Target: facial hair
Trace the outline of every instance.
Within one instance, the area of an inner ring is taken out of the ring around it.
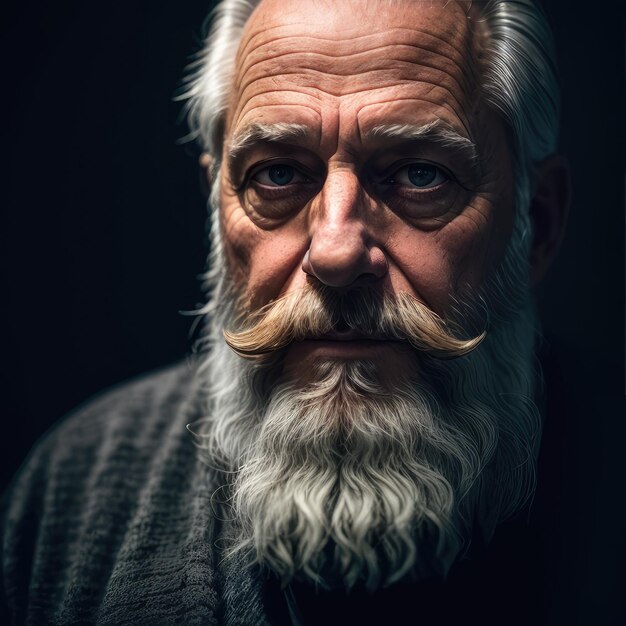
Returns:
[[[209,356],[199,374],[208,380],[210,409],[207,419],[195,426],[197,441],[209,463],[228,470],[231,509],[238,529],[229,553],[244,551],[252,561],[276,574],[284,584],[296,578],[327,587],[352,587],[361,581],[370,591],[405,577],[445,576],[473,533],[489,539],[498,523],[518,510],[532,493],[541,420],[533,400],[536,380],[532,364],[536,319],[528,298],[510,291],[512,285],[522,292],[522,284],[511,276],[516,257],[503,263],[504,275],[497,276],[499,307],[489,306],[494,322],[487,336],[460,336],[465,325],[442,320],[413,298],[353,294],[343,299],[332,291],[318,288],[287,301],[281,300],[245,320],[226,272],[217,272],[213,297]],[[290,343],[332,327],[338,321],[373,335],[406,341],[415,351],[414,367],[397,373],[392,380],[369,361],[321,361],[305,383],[284,371],[284,354]],[[458,297],[459,320],[481,318],[479,298]],[[487,292],[486,302],[494,302],[496,287]],[[223,332],[236,352],[226,347]]]

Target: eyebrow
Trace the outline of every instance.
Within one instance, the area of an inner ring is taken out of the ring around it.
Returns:
[[[270,124],[254,123],[246,128],[235,136],[230,142],[227,151],[227,156],[229,164],[232,168],[239,159],[244,151],[256,143],[265,142],[275,143],[288,142],[297,139],[301,139],[307,136],[310,132],[310,128],[302,124],[292,123],[278,123]]]
[[[457,132],[453,127],[441,120],[435,120],[423,125],[399,124],[378,125],[365,133],[364,138],[369,139],[381,138],[408,142],[427,139],[444,147],[454,149],[463,154],[474,166],[478,159],[478,150],[476,145],[473,141]]]
[[[463,154],[471,164],[475,165],[478,159],[478,150],[475,143],[455,130],[448,124],[440,120],[434,120],[424,125],[398,124],[385,124],[376,126],[363,135],[365,140],[380,139],[380,138],[407,142],[427,139],[447,148],[452,148]],[[275,143],[288,143],[294,140],[306,138],[311,132],[308,126],[296,123],[275,123],[271,124],[253,123],[233,137],[229,144],[227,151],[227,157],[231,172],[236,169],[237,163],[244,152],[253,145],[264,142]]]

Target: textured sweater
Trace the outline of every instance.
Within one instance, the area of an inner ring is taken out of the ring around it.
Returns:
[[[3,559],[4,595],[12,624],[48,624],[268,624],[262,604],[262,583],[257,573],[233,559],[222,561],[217,547],[227,529],[214,512],[211,500],[217,486],[207,467],[200,462],[186,425],[201,416],[190,367],[182,364],[105,393],[65,419],[37,444],[4,499]]]
[[[446,582],[396,585],[371,596],[361,591],[318,594],[310,585],[294,584],[284,594],[275,582],[264,580],[257,570],[236,558],[224,559],[221,551],[234,522],[223,519],[215,500],[220,486],[217,474],[201,461],[185,425],[203,416],[193,370],[184,363],[105,392],[63,420],[36,445],[3,500],[2,529],[3,592],[0,601],[0,624],[5,616],[11,624],[210,625],[245,626],[290,624],[286,601],[306,626],[340,624],[455,624],[462,623],[539,625],[546,622],[546,570],[542,555],[546,542],[524,515],[500,528],[488,549],[481,547],[455,565]],[[538,491],[534,509],[542,498]],[[550,503],[555,489],[549,489]]]

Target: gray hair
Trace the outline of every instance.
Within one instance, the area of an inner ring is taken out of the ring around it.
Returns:
[[[521,508],[533,492],[535,463],[540,435],[540,415],[533,401],[536,383],[532,339],[537,329],[533,307],[528,297],[526,255],[529,238],[528,206],[532,166],[555,151],[558,126],[558,96],[550,33],[541,11],[529,0],[491,0],[479,6],[490,33],[488,61],[482,77],[485,97],[509,125],[515,142],[516,218],[512,238],[501,266],[480,294],[468,294],[476,305],[484,296],[494,327],[483,346],[463,359],[433,363],[432,380],[447,392],[425,386],[419,397],[394,394],[404,404],[405,434],[414,433],[418,413],[423,440],[445,447],[448,454],[404,455],[411,480],[387,467],[357,464],[350,477],[364,495],[360,500],[344,489],[335,502],[328,495],[337,478],[330,479],[309,463],[301,464],[297,473],[283,471],[301,452],[292,439],[272,456],[264,446],[280,437],[291,437],[288,428],[305,424],[290,411],[312,395],[290,393],[288,381],[274,389],[274,368],[253,368],[229,350],[222,335],[232,322],[236,308],[232,280],[223,263],[222,242],[213,212],[211,266],[206,283],[215,290],[201,313],[207,314],[208,328],[197,347],[209,352],[198,373],[207,394],[207,417],[190,427],[208,463],[226,467],[234,480],[229,498],[243,531],[229,550],[256,548],[256,558],[288,581],[298,570],[319,581],[321,565],[316,559],[330,537],[334,542],[345,585],[352,586],[361,575],[370,587],[399,578],[415,566],[436,567],[422,551],[417,559],[412,533],[423,519],[444,530],[436,538],[444,538],[440,568],[444,574],[463,547],[460,543],[471,534],[473,519],[487,541],[497,524]],[[215,11],[212,28],[202,53],[189,73],[185,94],[191,137],[215,158],[214,169],[220,166],[226,108],[235,59],[244,26],[260,0],[223,0]],[[373,426],[372,418],[384,419],[385,413],[350,402],[352,423]],[[370,550],[368,531],[392,521],[378,554]],[[379,459],[396,461],[397,436],[382,441],[378,436],[367,445],[389,445]],[[330,421],[306,406],[306,422],[316,428]],[[372,382],[359,370],[351,378],[354,390]],[[302,501],[302,473],[307,474],[310,499]],[[417,132],[411,127],[384,127],[376,132]],[[218,207],[218,184],[213,185],[210,206]],[[370,391],[359,395],[375,404],[381,395]],[[283,532],[295,521],[300,536]],[[399,417],[399,403],[386,408]],[[331,453],[322,445],[316,448],[322,457]],[[312,437],[305,437],[309,459]],[[330,391],[328,376],[321,400]],[[379,562],[389,565],[386,573],[379,568]],[[364,468],[374,477],[364,481]],[[268,464],[277,457],[283,464]]]
[[[533,164],[540,162],[556,150],[559,121],[559,99],[553,38],[543,11],[534,0],[488,0],[479,4],[482,17],[489,33],[486,68],[483,74],[483,87],[486,100],[502,117],[514,134],[516,172],[531,184]],[[214,10],[212,24],[203,49],[189,69],[181,99],[187,101],[187,117],[190,130],[189,138],[199,141],[201,147],[215,158],[217,167],[221,158],[224,119],[231,77],[241,36],[245,25],[260,0],[222,0]]]
[[[528,254],[532,240],[532,225],[528,209],[533,192],[535,166],[556,151],[559,126],[559,94],[553,38],[545,15],[535,0],[487,0],[478,4],[489,35],[482,74],[484,97],[508,125],[513,137],[513,149],[515,222],[511,242],[503,263],[503,270],[492,277],[487,293],[492,315],[498,317],[523,306],[527,297],[525,290],[511,283],[514,276],[525,283],[528,270]],[[205,286],[209,291],[224,281],[222,244],[216,209],[219,204],[219,170],[221,166],[225,116],[236,55],[245,24],[261,0],[222,0],[213,11],[210,30],[202,50],[189,68],[180,99],[185,100],[190,140],[195,140],[213,157],[212,172],[214,181],[208,205],[211,237],[211,261],[205,277]],[[212,307],[210,302],[199,312],[209,313]]]

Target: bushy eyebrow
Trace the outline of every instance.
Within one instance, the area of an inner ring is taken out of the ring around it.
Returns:
[[[302,124],[292,123],[278,123],[270,124],[254,123],[246,128],[236,135],[231,140],[227,149],[227,157],[229,165],[232,168],[244,151],[253,145],[260,142],[274,142],[278,143],[291,141],[295,139],[302,139],[310,133],[310,128]]]
[[[475,143],[468,138],[460,134],[449,125],[441,120],[434,120],[424,125],[398,124],[384,124],[376,126],[364,134],[364,140],[386,139],[407,142],[422,140],[426,139],[447,148],[451,148],[463,154],[473,167],[477,163],[478,151]],[[229,168],[231,172],[235,171],[241,156],[247,149],[256,144],[264,142],[285,143],[295,140],[303,140],[312,133],[307,125],[295,123],[275,123],[269,124],[255,123],[246,127],[232,138],[227,149],[227,156]]]
[[[476,145],[473,141],[459,133],[450,126],[441,120],[435,120],[423,125],[399,124],[385,124],[376,126],[363,135],[366,140],[383,138],[398,141],[404,141],[408,142],[426,139],[447,148],[451,148],[464,154],[471,164],[476,165],[478,158],[478,150]]]

